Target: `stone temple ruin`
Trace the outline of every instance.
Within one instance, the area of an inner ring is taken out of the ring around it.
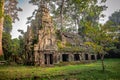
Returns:
[[[56,64],[61,62],[78,61],[92,60],[96,60],[97,58],[98,57],[94,54],[90,54],[84,51],[85,47],[83,44],[83,41],[81,36],[77,34],[73,33],[63,32],[62,33],[58,30],[56,30],[53,24],[52,19],[50,15],[49,10],[43,5],[41,5],[41,6],[36,14],[36,23],[37,24],[29,26],[25,35],[25,51],[26,63],[33,63],[35,65],[40,65],[38,66],[45,65],[51,65]]]

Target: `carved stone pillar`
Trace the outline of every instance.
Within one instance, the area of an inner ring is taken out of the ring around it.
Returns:
[[[95,60],[97,60],[97,54],[93,55],[95,56]]]
[[[74,53],[69,53],[69,61],[74,61]]]
[[[50,65],[50,54],[46,54],[47,64],[48,65]]]
[[[45,58],[43,53],[40,53],[40,65],[44,65],[45,59],[43,58]]]
[[[85,54],[83,53],[81,53],[81,60],[84,61],[85,59]]]
[[[62,59],[62,54],[60,54],[60,62],[62,62],[63,58]]]
[[[91,54],[88,54],[88,60],[91,60]]]
[[[83,54],[79,53],[79,58],[80,62],[82,59],[82,55]]]

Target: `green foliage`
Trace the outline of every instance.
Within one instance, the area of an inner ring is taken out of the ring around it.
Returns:
[[[114,36],[114,38],[118,38],[118,40],[115,40],[117,41],[113,44],[118,48],[114,48],[114,46],[112,50],[114,51],[111,53],[115,54],[113,53],[118,53],[119,55],[120,48],[119,44],[120,46],[120,37],[119,33],[120,27],[120,9],[119,11],[115,11],[109,18],[109,19],[106,23],[106,25],[105,23],[106,28],[110,28],[106,30],[110,33],[108,34],[112,34],[110,35]]]
[[[64,48],[63,47],[62,41],[58,40],[57,43],[58,49]]]
[[[7,33],[10,33],[12,29],[12,20],[10,16],[9,15],[5,15],[4,19],[4,23],[3,30],[4,31]]]
[[[2,41],[3,47],[2,45],[3,49],[4,57],[5,60],[9,60],[10,56],[11,58],[12,52],[12,44],[13,46],[10,33],[12,29],[12,20],[10,16],[9,15],[5,15],[4,18],[3,31],[4,31],[3,34]]]
[[[14,39],[12,39],[12,54],[17,55],[19,54],[20,50],[20,40],[16,38]]]
[[[56,30],[56,35],[58,40],[62,40],[62,36],[60,31],[58,30]]]
[[[110,28],[106,28],[106,26],[100,26],[102,25],[96,26],[92,26],[91,22],[86,22],[84,32],[86,36],[90,39],[88,42],[87,40],[85,44],[89,46],[91,48],[93,48],[93,50],[95,53],[99,53],[103,54],[109,50],[116,47],[115,46],[114,43],[118,40],[115,38],[114,40],[114,33],[110,34],[107,33],[107,30],[108,32]]]
[[[67,42],[66,41],[65,46],[70,47],[72,46],[71,43]]]
[[[2,41],[3,47],[2,45],[3,49],[4,57],[5,60],[9,60],[9,59],[12,54],[12,48],[11,35],[9,33],[3,32],[3,36]]]
[[[104,48],[102,46],[98,45],[93,42],[85,42],[85,46],[86,45],[89,47],[88,50],[90,53],[105,53],[104,50]]]
[[[38,36],[34,36],[33,43],[33,44],[37,44],[38,42]]]
[[[3,55],[1,56],[0,57],[0,61],[4,61],[4,55]]]
[[[81,21],[79,21],[80,23],[80,25],[78,29],[78,33],[81,35],[82,34],[84,36],[83,32],[85,28],[86,24],[86,23],[90,22],[90,23],[92,27],[94,26],[98,26],[99,17],[100,18],[104,16],[102,13],[102,11],[106,10],[107,7],[104,5],[102,4],[104,4],[106,0],[101,0],[101,4],[103,5],[96,5],[98,4],[98,0],[89,0],[86,7],[85,8],[82,13],[83,13],[82,16],[83,14]],[[93,27],[95,28],[96,28],[98,27]],[[89,4],[90,4],[90,5],[89,6]],[[92,32],[92,31],[91,30],[91,32]]]
[[[112,25],[110,26],[116,26],[120,25],[120,9],[119,11],[115,11],[109,18],[108,22],[112,22]]]
[[[22,53],[23,55],[25,51],[25,41],[23,36],[19,36],[19,53],[22,57]]]
[[[4,10],[5,14],[6,14],[10,16],[11,16],[12,20],[12,22],[15,22],[15,20],[18,20],[19,22],[18,13],[19,12],[23,11],[22,10],[18,5],[18,0],[5,0],[5,6],[4,4],[5,8],[4,7],[5,11]]]

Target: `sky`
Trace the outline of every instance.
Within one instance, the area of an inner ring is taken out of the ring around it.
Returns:
[[[11,34],[13,39],[14,38],[19,38],[17,37],[21,34],[16,30],[20,29],[26,31],[27,30],[27,26],[26,21],[27,23],[27,17],[31,16],[33,11],[35,11],[33,10],[37,8],[38,7],[31,5],[33,4],[29,4],[28,1],[30,0],[17,0],[19,1],[19,5],[17,5],[23,9],[23,11],[21,12],[19,12],[18,16],[20,19],[20,21],[15,21],[17,22],[13,23],[13,28]],[[103,20],[102,18],[100,21],[100,23],[105,23],[108,19],[108,18],[114,11],[118,11],[120,8],[120,0],[107,0],[107,2],[105,3],[108,7],[106,11],[102,12],[106,15]]]

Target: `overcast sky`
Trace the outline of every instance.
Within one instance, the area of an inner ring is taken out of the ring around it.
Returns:
[[[24,11],[20,12],[18,16],[19,16],[20,20],[21,21],[16,21],[13,25],[13,29],[11,34],[12,36],[12,38],[16,38],[21,34],[16,30],[21,29],[25,31],[27,30],[27,24],[26,26],[27,18],[28,17],[32,15],[32,13],[36,7],[28,3],[29,0],[19,0],[19,5],[23,10]],[[106,16],[103,21],[103,19],[101,19],[100,22],[103,23],[108,20],[108,18],[114,11],[118,11],[120,8],[120,0],[107,0],[106,4],[108,7],[108,9],[107,10],[103,12]]]

